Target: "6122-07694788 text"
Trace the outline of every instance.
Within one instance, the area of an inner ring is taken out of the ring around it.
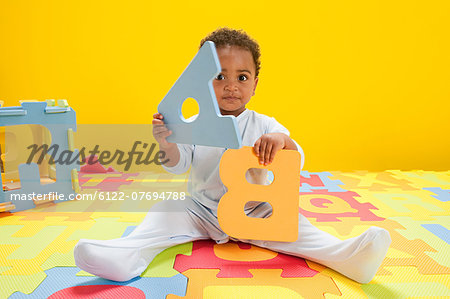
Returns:
[[[129,194],[127,194],[124,192],[94,192],[94,199],[105,200],[125,200],[129,199],[136,200],[185,200],[186,196],[186,192],[143,192],[136,191]]]

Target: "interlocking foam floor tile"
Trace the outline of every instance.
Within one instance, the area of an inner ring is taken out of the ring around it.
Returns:
[[[340,292],[340,294],[324,293],[324,298],[366,298],[366,294],[361,288],[361,284],[358,283],[320,264],[311,261],[307,261],[308,266],[317,271],[322,275],[332,277],[333,281],[336,285]]]
[[[388,170],[387,173],[391,173],[395,177],[401,179],[405,179],[409,181],[415,187],[420,188],[435,187],[439,187],[445,189],[449,189],[450,183],[450,171],[439,172],[427,171],[413,171],[407,172],[396,170]]]
[[[367,202],[362,203],[356,199],[361,197],[355,192],[350,191],[342,192],[329,192],[322,190],[314,190],[314,192],[300,193],[300,211],[304,216],[316,218],[320,223],[321,221],[328,222],[339,222],[338,218],[347,217],[358,217],[363,221],[380,221],[385,219],[377,216],[370,210],[377,210],[377,207]]]
[[[77,216],[78,217],[86,217],[87,214],[83,215],[76,215],[81,213],[79,212],[92,212],[92,207],[90,210],[90,206],[95,202],[84,200],[67,200],[67,201],[56,203],[58,204],[52,203],[46,204],[35,208],[32,210],[25,212],[32,212],[27,218],[31,217],[37,219],[39,213],[53,213],[62,215],[66,214],[66,216],[71,218],[75,220]],[[32,216],[31,214],[37,214],[36,216]],[[88,193],[83,191],[83,194]],[[84,219],[78,219],[81,221]]]
[[[388,227],[389,221],[381,227],[388,228],[392,241],[391,247],[400,251],[408,254],[408,256],[392,258],[390,257],[386,257],[378,272],[391,273],[388,271],[388,267],[395,266],[414,266],[418,269],[419,273],[426,275],[431,274],[450,274],[450,268],[440,263],[445,260],[445,256],[448,256],[448,248],[442,248],[439,244],[436,249],[431,246],[421,239],[422,236],[417,234],[415,229],[415,225],[409,226],[409,220],[404,221],[397,219],[402,221],[402,225],[398,221],[389,220],[391,223]],[[403,235],[410,235],[411,239]],[[396,227],[393,228],[395,223]]]
[[[21,216],[21,221],[44,221],[47,217],[51,216],[56,217],[64,217],[64,221],[77,221],[82,222],[90,220],[91,213],[66,212],[61,212],[47,211],[50,209],[37,208],[32,211],[14,213],[15,216]],[[63,206],[69,203],[69,202],[59,205],[54,206]]]
[[[448,288],[439,283],[435,283],[431,282],[423,283],[412,282],[410,283],[397,283],[373,284],[363,285],[362,288],[369,298],[408,298],[417,297],[424,298],[422,297],[431,298],[447,298],[447,296],[450,296],[450,292]]]
[[[162,191],[173,191],[177,190],[180,191],[182,190],[187,191],[187,174],[179,175],[175,175],[167,173],[150,173],[152,174],[138,176],[134,179],[135,183],[134,182],[133,186],[137,186],[143,191],[159,192]],[[130,185],[124,186],[120,189],[126,189]]]
[[[121,238],[128,236],[137,226],[128,226],[125,230],[121,236]]]
[[[102,174],[82,173],[80,172],[78,177],[80,186],[82,190],[85,189],[94,189],[102,191],[118,191],[120,186],[127,185],[131,184],[133,182],[133,178],[139,174],[137,173],[124,173]]]
[[[450,201],[450,190],[444,190],[438,187],[430,187],[428,188],[424,188],[422,189],[427,190],[436,194],[431,196],[443,202],[447,202]]]
[[[234,285],[230,286],[206,286],[203,290],[202,298],[217,299],[227,299],[231,298],[236,299],[287,299],[285,298],[294,299],[302,299],[303,297],[299,294],[292,290],[285,287],[275,286],[239,286]]]
[[[46,270],[50,269],[54,267],[73,267],[77,266],[75,264],[73,252],[73,247],[71,250],[65,253],[61,253],[57,252],[49,256],[41,266],[42,270]]]
[[[80,186],[82,186],[85,188],[95,187],[105,179],[108,178],[121,178],[123,175],[123,173],[92,173],[78,172],[79,182]]]
[[[141,277],[170,277],[179,273],[179,272],[174,269],[174,263],[177,255],[180,254],[187,255],[191,254],[192,250],[192,242],[187,243],[179,245],[169,248],[158,254],[148,267],[141,275]]]
[[[362,190],[358,192],[362,197],[369,201],[378,208],[378,211],[374,211],[375,214],[382,215],[387,218],[402,216],[409,216],[418,221],[435,219],[435,216],[444,216],[449,214],[450,206],[450,202],[443,202],[431,196],[430,192],[423,190],[395,192],[370,192]]]
[[[279,253],[275,253],[265,249],[243,243],[235,243],[231,242],[219,245],[210,240],[194,241],[191,256],[179,255],[175,258],[174,269],[182,273],[189,269],[220,269],[217,277],[224,277],[228,278],[235,277],[252,277],[249,271],[251,269],[283,269],[281,277],[311,277],[317,274],[317,272],[309,268],[304,259],[299,258]],[[221,247],[226,247],[228,252],[225,256]],[[233,256],[233,260],[226,257]],[[237,261],[236,256],[240,256]]]
[[[145,217],[147,213],[145,212],[132,212],[134,213],[126,212],[95,212],[91,214],[90,218],[95,219],[93,220],[100,218],[116,218],[117,222],[121,222],[134,223],[134,225],[136,225],[142,222],[142,221]]]
[[[116,180],[107,183],[109,187],[107,188],[99,184],[87,187],[82,190],[83,195],[93,197],[96,199],[83,209],[79,211],[128,212],[137,212],[148,211],[158,201],[164,196],[167,200],[168,197],[181,196],[182,191],[186,196],[187,188],[186,176],[178,176],[166,174],[154,173],[139,173],[132,177],[132,179],[111,178],[106,180]],[[157,194],[159,199],[155,201],[155,194]],[[104,178],[101,183],[105,182]]]
[[[177,175],[154,173],[150,173],[146,175],[140,175],[135,178],[133,183],[129,185],[124,185],[119,187],[119,191],[126,197],[131,198],[127,202],[126,211],[149,211],[153,205],[162,200],[162,197],[166,198],[175,196],[179,197],[187,195],[187,178],[186,174],[181,175]]]
[[[120,231],[122,231],[128,226],[135,223],[118,222],[116,218],[102,218],[83,222],[75,221],[66,221],[67,217],[55,217],[47,216],[43,221],[29,220],[23,220],[23,217],[17,217],[11,218],[8,225],[3,225],[0,231],[1,238],[0,251],[0,266],[9,267],[0,274],[2,279],[8,281],[8,285],[13,285],[11,281],[21,281],[30,282],[27,286],[20,289],[22,291],[30,291],[32,285],[37,285],[42,277],[38,274],[42,274],[44,270],[57,266],[74,266],[73,255],[73,248],[80,237],[91,237],[95,239],[120,237]],[[35,280],[33,277],[39,277]]]
[[[321,273],[332,277],[337,286],[344,296],[344,298],[393,298],[397,299],[418,297],[423,298],[446,298],[450,293],[450,280],[442,275],[423,275],[419,273],[415,267],[389,267],[389,271],[394,274],[391,276],[381,276],[377,275],[369,284],[360,284],[353,281],[330,269],[324,269]],[[325,294],[325,298],[343,298],[332,294]],[[314,269],[314,264],[310,266]],[[413,282],[417,283],[415,286]]]
[[[0,232],[2,234],[0,248],[0,266],[9,266],[11,268],[1,273],[3,275],[31,275],[42,271],[41,265],[51,256],[55,253],[65,254],[72,251],[76,241],[68,239],[71,234],[80,229],[88,230],[93,223],[76,221],[72,222],[64,220],[66,217],[55,217],[47,216],[44,221],[39,221],[33,220],[21,221],[22,217],[11,218],[7,224],[3,223]]]
[[[406,229],[397,231],[410,240],[416,239],[420,235],[420,239],[433,248],[436,252],[428,252],[427,255],[429,256],[442,266],[450,267],[450,257],[449,259],[450,248],[449,244],[424,226],[430,226],[434,227],[438,225],[447,231],[447,235],[444,237],[448,238],[450,237],[447,229],[443,225],[450,226],[450,216],[439,216],[434,220],[426,222],[424,221],[418,222],[408,217],[394,217],[391,219],[402,225]]]
[[[338,186],[344,184],[339,180],[335,179],[336,177],[329,172],[315,172],[301,171],[301,175],[300,182],[301,186],[300,188],[300,192],[312,192],[315,190],[325,190],[331,192],[345,192],[348,191]]]
[[[402,235],[407,229],[396,221],[388,219],[378,222],[361,222],[357,219],[344,219],[342,223],[324,222],[317,222],[311,221],[311,223],[321,229],[342,239],[345,239],[359,235],[371,226],[377,226],[385,229],[389,231],[392,241],[388,254],[377,273],[377,275],[393,275],[387,269],[387,267],[394,266],[413,266],[417,267],[420,273],[424,275],[433,274],[450,274],[450,268],[440,264],[433,259],[430,253],[439,252],[420,238],[409,239]],[[437,256],[439,256],[449,251],[444,251]]]
[[[331,293],[339,295],[339,291],[331,278],[320,274],[310,277],[299,277],[281,278],[282,269],[276,269],[265,270],[259,269],[250,269],[252,278],[216,278],[220,270],[212,269],[190,269],[182,273],[188,277],[189,281],[186,293],[186,298],[203,298],[206,287],[215,286],[228,286],[228,293],[230,293],[230,288],[238,286],[263,286],[262,290],[258,290],[258,292],[265,290],[267,286],[275,286],[292,290],[299,294],[304,298],[323,298],[323,293]],[[210,298],[214,298],[214,293],[216,290],[206,289]],[[254,291],[254,288],[240,289],[244,291]],[[180,298],[170,294],[167,298]],[[247,294],[247,298],[251,298],[252,294]],[[223,290],[223,288],[219,288],[218,290]]]
[[[361,285],[362,288],[369,298],[403,298],[422,297],[447,298],[450,294],[450,278],[440,275],[421,275],[415,267],[389,267],[389,271],[394,274],[390,277],[377,276],[369,284]]]
[[[156,173],[149,173],[140,175],[133,179],[133,183],[128,185],[121,185],[118,189],[123,192],[127,195],[131,196],[133,192],[143,192],[148,193],[159,192],[157,193],[166,192],[187,192],[187,178],[186,174],[181,175],[177,175]]]
[[[320,222],[310,217],[309,220],[312,224],[320,229],[340,238],[340,239],[344,239],[358,236],[367,230],[371,226],[378,226],[382,227],[384,222],[386,221],[385,219],[378,221],[361,221],[361,219],[357,217],[345,217],[339,218],[341,222]]]
[[[118,222],[119,218],[95,218],[91,220],[93,223],[88,230],[78,230],[71,235],[68,240],[91,239],[105,240],[109,239],[120,238],[121,236],[128,226],[138,224],[135,222],[129,222],[119,221]]]
[[[442,225],[438,224],[430,223],[432,224],[422,224],[421,226],[423,227],[448,244],[450,244],[450,231]]]
[[[30,275],[6,275],[0,274],[0,298],[8,298],[12,293],[17,292],[29,293],[33,292],[40,283],[46,278],[46,274],[43,271],[41,272]]]
[[[448,259],[449,248],[448,239],[450,204],[448,197],[450,186],[450,172],[400,171],[390,171],[376,174],[365,172],[339,173],[316,173],[302,172],[303,191],[300,197],[302,209],[311,213],[308,217],[312,224],[342,239],[355,237],[374,225],[387,229],[391,235],[392,243],[387,255],[375,277],[369,284],[361,285],[319,264],[296,258],[311,277],[294,277],[306,275],[289,268],[293,265],[280,263],[268,266],[266,261],[277,258],[277,253],[243,244],[230,243],[219,245],[213,243],[206,257],[213,257],[216,262],[210,269],[200,269],[206,261],[194,262],[192,250],[195,243],[189,243],[170,248],[158,255],[143,274],[141,279],[154,278],[170,278],[179,273],[173,266],[180,257],[188,258],[189,265],[183,268],[190,277],[186,298],[268,298],[301,298],[399,298],[448,297],[450,271]],[[45,298],[45,294],[52,294],[58,291],[58,282],[53,283],[46,279],[46,271],[66,267],[73,270],[60,275],[69,282],[81,279],[96,281],[95,277],[74,267],[73,248],[79,238],[108,239],[120,237],[140,223],[147,213],[148,202],[139,203],[132,208],[138,212],[115,210],[116,206],[111,204],[107,209],[100,209],[102,205],[88,205],[77,202],[64,202],[17,213],[0,213],[0,298],[8,298],[13,292],[37,295],[44,285],[47,293],[30,298]],[[156,185],[163,184],[164,188],[185,186],[186,175],[182,178],[152,173],[140,173],[121,181],[111,182],[111,187],[119,192],[135,192],[151,190]],[[79,296],[99,295],[109,291],[108,298],[117,295],[115,284],[130,298],[140,293],[138,289],[124,289],[125,285],[112,282],[108,285],[84,288],[83,283],[68,285],[60,294],[65,296],[76,291]],[[102,180],[93,176],[86,181],[88,189],[84,189],[82,193],[101,192],[102,186],[97,187]],[[222,268],[221,262],[226,268],[232,265],[242,265],[236,270],[225,271],[227,277],[216,277]],[[72,212],[79,206],[80,213]],[[126,292],[134,290],[133,296]],[[138,286],[141,291],[146,288]]]
[[[69,298],[70,295],[74,298],[88,298],[92,299],[97,298],[115,298],[119,299],[124,298],[134,298],[135,294],[143,293],[145,298],[166,298],[166,294],[175,294],[181,296],[185,296],[187,280],[185,276],[178,274],[169,278],[136,278],[126,282],[116,282],[104,279],[98,278],[78,276],[74,275],[81,270],[75,267],[56,267],[44,272],[48,275],[43,282],[29,295],[17,292],[10,297],[11,299],[22,298]],[[99,289],[99,286],[110,286],[110,288],[103,287]],[[55,293],[59,293],[57,297]],[[123,288],[125,286],[130,288]],[[84,297],[79,296],[80,294]]]
[[[32,259],[47,247],[67,228],[63,226],[54,226],[34,227],[30,226],[26,227],[27,232],[23,234],[18,233],[25,227],[12,225],[2,226],[0,233],[0,238],[3,244],[10,244],[16,246],[16,250],[6,257],[9,259]]]
[[[350,190],[356,191],[360,189],[366,189],[370,191],[388,191],[394,189],[402,190],[404,191],[417,190],[419,189],[411,185],[411,182],[405,179],[397,178],[393,175],[389,173],[385,172],[377,173],[365,171],[357,171],[355,172],[348,172],[344,173],[340,172],[333,172],[333,176],[343,182],[342,186],[343,185]]]

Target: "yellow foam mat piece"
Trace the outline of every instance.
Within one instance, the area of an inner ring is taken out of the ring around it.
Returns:
[[[33,292],[40,283],[45,279],[47,275],[43,271],[34,274],[26,275],[0,275],[0,298],[7,298],[13,293],[17,291],[25,293],[25,294]],[[0,267],[1,272],[2,267]]]
[[[340,294],[326,293],[322,294],[324,298],[341,298],[339,299],[346,298],[367,298],[365,293],[361,288],[361,284],[358,283],[320,264],[311,261],[307,261],[308,266],[313,269],[319,272],[323,275],[328,276],[333,278],[333,281],[336,285],[340,292]]]
[[[393,174],[395,178],[405,179],[409,181],[414,186],[419,188],[432,187],[440,187],[444,189],[450,189],[450,171],[444,171],[440,172],[428,171],[419,170],[406,172],[398,170],[390,170],[385,172]]]
[[[216,286],[238,287],[247,286],[277,287],[285,289],[290,289],[304,298],[323,298],[323,293],[332,293],[338,295],[342,295],[331,278],[325,275],[319,273],[312,277],[286,278],[281,277],[282,270],[274,269],[267,270],[253,269],[248,270],[253,274],[253,278],[217,278],[217,273],[221,270],[211,269],[191,269],[181,273],[189,278],[186,296],[186,298],[203,298],[205,287]],[[166,299],[175,298],[183,298],[175,295],[168,295]],[[213,298],[211,292],[218,289],[213,289],[208,291],[212,299]]]
[[[292,290],[284,287],[274,286],[206,286],[203,291],[203,299],[228,299],[232,298],[237,299],[284,299],[288,298],[293,299],[300,299],[304,298],[304,297]]]

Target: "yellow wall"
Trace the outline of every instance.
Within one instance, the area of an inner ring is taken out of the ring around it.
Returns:
[[[248,108],[273,116],[291,130],[293,137],[303,146],[307,156],[305,170],[398,169],[450,170],[449,107],[450,95],[450,2],[446,0],[314,1],[91,1],[48,1],[0,0],[0,98],[8,105],[16,105],[20,99],[66,98],[76,111],[79,123],[149,123],[157,105],[196,53],[199,41],[203,36],[220,26],[242,28],[259,41],[262,48],[262,68],[257,93]]]

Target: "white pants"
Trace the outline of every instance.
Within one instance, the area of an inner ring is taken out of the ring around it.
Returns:
[[[201,239],[212,239],[219,243],[225,243],[231,238],[221,230],[216,217],[210,210],[194,200],[188,198],[183,201],[163,201],[154,206],[140,225],[126,237],[109,240],[93,240],[81,239],[75,247],[74,254],[76,265],[85,271],[107,279],[118,281],[126,281],[140,275],[147,267],[154,257],[167,248],[179,244]],[[360,236],[345,240],[341,240],[313,226],[304,215],[299,214],[299,235],[296,242],[281,242],[250,240],[238,240],[275,251],[304,258],[327,266],[361,283],[367,283],[372,279],[385,256],[389,247],[391,240],[388,232],[382,228],[372,227]],[[271,213],[271,205],[261,204],[247,214],[255,217],[268,217]]]

